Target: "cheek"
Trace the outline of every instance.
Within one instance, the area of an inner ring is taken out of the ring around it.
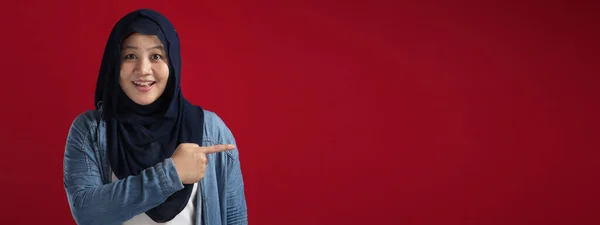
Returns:
[[[131,72],[127,72],[131,70],[130,69],[128,65],[127,64],[123,64],[121,65],[120,74],[120,81],[127,80],[130,73]]]
[[[125,72],[124,74],[122,70],[119,77],[120,78],[119,81],[119,85],[120,85],[123,90],[124,88],[123,84],[126,82],[126,77]]]
[[[166,63],[162,63],[164,64],[160,64],[156,71],[156,79],[167,82],[166,81],[168,80],[169,72],[169,68]]]

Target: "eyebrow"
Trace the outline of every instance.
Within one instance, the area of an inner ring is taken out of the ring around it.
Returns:
[[[146,49],[149,50],[155,49],[164,50],[164,46],[160,45],[159,45]],[[122,48],[123,49],[139,49],[138,47],[130,45],[127,45]]]

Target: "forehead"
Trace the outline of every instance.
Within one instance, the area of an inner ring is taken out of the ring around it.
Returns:
[[[128,46],[141,47],[148,47],[163,46],[162,42],[160,40],[157,35],[151,35],[139,33],[133,33],[125,38],[122,43],[122,47],[127,48]]]

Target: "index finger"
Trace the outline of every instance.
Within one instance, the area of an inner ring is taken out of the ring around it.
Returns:
[[[206,146],[200,147],[202,152],[206,154],[216,153],[219,152],[231,150],[235,149],[235,145],[231,144],[222,144],[220,145]]]

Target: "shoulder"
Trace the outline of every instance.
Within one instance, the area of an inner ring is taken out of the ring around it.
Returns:
[[[98,119],[100,115],[97,111],[93,110],[89,110],[82,113],[75,117],[72,123],[68,132],[67,139],[67,147],[74,147],[69,149],[80,149],[91,142],[93,142],[95,137],[93,133],[96,129],[98,125]]]
[[[78,115],[73,121],[71,125],[71,129],[77,128],[78,129],[87,129],[85,130],[93,129],[97,126],[99,121],[100,115],[98,111],[94,110],[88,110]]]
[[[227,141],[223,139],[227,139],[232,135],[230,130],[220,116],[219,116],[214,112],[207,110],[203,110],[204,118],[204,137],[212,139],[220,144],[221,141]]]
[[[218,131],[224,129],[228,128],[227,127],[224,122],[219,115],[212,111],[207,110],[203,110],[204,118],[204,128],[208,130],[209,131]]]
[[[71,125],[69,132],[69,138],[84,138],[89,136],[95,130],[98,125],[99,120],[100,116],[99,112],[95,110],[88,110],[76,116]]]

